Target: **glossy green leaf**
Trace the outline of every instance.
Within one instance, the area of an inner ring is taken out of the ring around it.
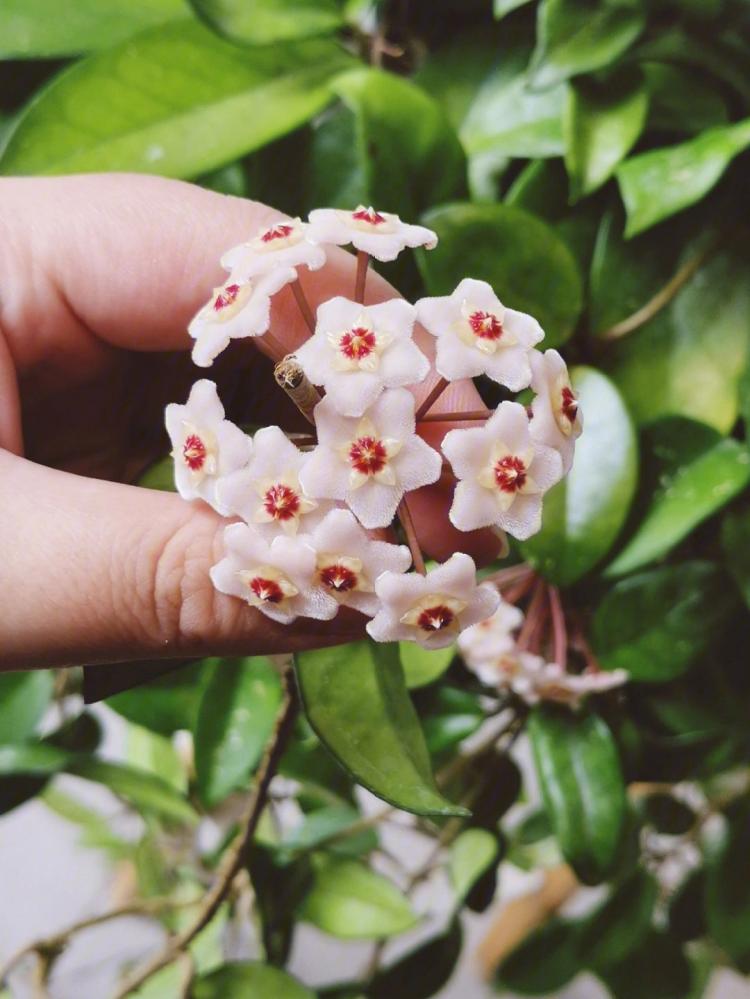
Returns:
[[[55,174],[102,170],[131,170],[191,178],[258,148],[305,122],[330,101],[329,80],[351,62],[333,42],[322,40],[260,48],[253,54],[222,40],[196,22],[184,22],[149,30],[111,50],[84,59],[56,78],[24,112],[0,160],[0,172],[8,174]]]
[[[282,966],[286,964],[291,947],[294,930],[296,910],[302,902],[312,883],[312,867],[309,856],[304,855],[294,860],[280,856],[276,849],[262,845],[256,841],[249,852],[247,867],[255,897],[255,909],[261,925],[262,941],[266,959],[276,965]]]
[[[601,970],[599,974],[615,999],[665,999],[690,999],[691,981],[691,968],[679,942],[669,933],[652,930],[624,960]]]
[[[477,881],[490,867],[498,856],[498,842],[496,836],[484,829],[472,828],[464,831],[456,839],[451,848],[448,861],[448,870],[457,902],[461,904]]]
[[[616,745],[611,732],[604,720],[592,713],[574,714],[566,709],[545,706],[534,710],[529,721],[529,732],[545,805],[559,846],[564,856],[584,883],[595,884],[610,876],[615,869],[624,833],[627,805],[623,775]]]
[[[540,90],[576,75],[599,69],[613,62],[632,45],[642,31],[645,19],[641,0],[542,0],[538,8],[537,45],[530,68],[532,85]]]
[[[547,577],[564,586],[574,582],[600,562],[612,547],[626,519],[636,487],[638,451],[636,435],[628,412],[615,386],[602,374],[590,368],[577,368],[572,370],[572,382],[579,397],[585,429],[577,442],[574,462],[570,474],[545,497],[542,531],[521,545],[525,558]]]
[[[746,603],[750,606],[750,513],[744,508],[728,512],[722,521],[721,540],[726,565],[736,582]]]
[[[188,775],[185,763],[175,747],[172,739],[154,732],[142,726],[130,724],[127,728],[126,737],[126,762],[137,769],[147,771],[154,774],[174,787],[178,792],[185,793],[188,788]]]
[[[424,738],[406,687],[396,644],[381,645],[365,642],[302,653],[297,658],[298,677],[307,718],[321,740],[358,782],[379,797],[403,809],[417,814],[458,815],[466,814],[465,810],[450,803],[436,789]]]
[[[586,920],[580,931],[579,942],[580,952],[588,967],[602,968],[621,961],[636,947],[651,927],[658,896],[658,887],[653,877],[644,870],[640,869],[616,886],[609,896]]]
[[[374,829],[363,829],[356,833],[344,836],[339,835],[361,821],[362,817],[359,811],[352,806],[342,803],[315,809],[305,814],[302,820],[282,838],[279,848],[279,856],[283,858],[301,851],[310,851],[320,846],[338,854],[357,856],[369,852],[377,847],[378,839]]]
[[[641,65],[650,97],[649,103],[648,128],[656,131],[693,134],[727,122],[727,107],[720,90],[709,85],[706,79],[685,68],[658,62],[646,62]]]
[[[577,927],[574,923],[559,919],[552,919],[531,934],[518,945],[502,963],[496,973],[495,984],[504,990],[523,995],[539,995],[555,993],[569,983],[581,970],[581,962],[577,942]]]
[[[424,223],[437,232],[440,241],[436,249],[418,254],[418,263],[429,295],[449,295],[465,274],[489,282],[506,306],[529,313],[538,319],[546,333],[545,346],[558,346],[570,336],[580,313],[582,302],[581,280],[576,263],[567,247],[548,225],[523,210],[499,204],[493,205],[452,204],[431,211],[424,218]]]
[[[711,940],[740,965],[746,974],[750,968],[750,812],[746,802],[741,802],[730,811],[728,824],[722,835],[709,852],[706,865],[706,890],[705,899],[708,928]]]
[[[711,646],[733,607],[734,595],[719,569],[707,562],[688,562],[637,574],[619,582],[608,592],[597,609],[593,626],[593,644],[602,666],[608,669],[626,668],[633,679],[643,682],[663,682],[684,673]]]
[[[4,0],[0,6],[0,59],[68,56],[106,47],[120,42],[146,28],[189,15],[189,9],[185,0]]]
[[[341,6],[334,0],[189,0],[197,15],[216,31],[233,41],[253,45],[261,45],[312,37],[333,32],[342,24]]]
[[[275,967],[257,962],[242,961],[225,965],[202,976],[191,986],[190,994],[193,999],[314,999],[314,994],[290,975]]]
[[[531,0],[493,0],[493,13],[495,18],[499,20],[508,14],[517,9],[528,4]]]
[[[192,731],[195,725],[205,683],[210,672],[210,661],[200,661],[182,667],[130,690],[124,691],[107,699],[107,705],[128,720],[158,733],[168,736],[181,729]]]
[[[684,67],[696,79],[714,79],[720,81],[733,91],[744,98],[745,102],[750,102],[750,82],[748,78],[746,49],[743,44],[737,45],[734,37],[726,32],[720,38],[717,33],[704,31],[699,34],[689,30],[683,25],[676,24],[660,32],[654,32],[639,44],[637,52],[639,59],[649,61],[654,60]]]
[[[565,161],[571,183],[571,196],[575,200],[594,191],[607,181],[638,139],[644,127],[649,104],[648,92],[642,74],[636,70],[628,69],[601,81],[585,78],[572,82],[569,86],[563,121],[566,151]]]
[[[245,784],[258,763],[272,730],[281,701],[281,686],[277,672],[266,657],[217,659],[213,661],[213,672],[204,690],[195,730],[195,761],[198,792],[207,807],[215,805],[233,791]]]
[[[0,673],[0,744],[21,742],[33,734],[52,698],[54,683],[52,672],[43,670],[25,672],[14,672]]]
[[[55,774],[64,768],[69,761],[69,754],[55,747],[42,743],[0,745],[0,776],[9,776],[19,774],[34,776],[42,776]]]
[[[398,648],[407,688],[414,689],[422,687],[435,681],[447,670],[456,654],[455,646],[437,650],[427,650],[412,642],[400,642]]]
[[[439,993],[452,974],[460,956],[463,937],[460,920],[453,919],[446,931],[430,939],[378,973],[367,989],[367,999],[429,999]]]
[[[401,933],[415,925],[417,919],[407,898],[388,880],[355,861],[329,859],[319,865],[314,875],[313,885],[300,910],[301,918],[330,934],[343,939],[361,939],[389,937]]]
[[[624,548],[606,570],[608,576],[623,575],[656,560],[668,552],[698,525],[713,514],[747,486],[750,481],[750,454],[744,446],[732,439],[721,441],[675,473],[666,484],[655,493],[641,523]]]
[[[124,799],[138,810],[159,816],[168,821],[191,824],[197,821],[197,815],[188,801],[167,782],[152,774],[126,765],[102,760],[91,757],[76,757],[65,765],[65,771],[79,777],[105,785],[111,792]]]
[[[627,213],[626,237],[630,237],[683,210],[703,198],[717,183],[733,159],[750,145],[750,118],[741,122],[708,130],[697,137],[679,145],[652,150],[631,158],[617,170],[617,177]]]

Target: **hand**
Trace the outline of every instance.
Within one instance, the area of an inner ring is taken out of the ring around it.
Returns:
[[[349,611],[326,623],[300,619],[291,627],[281,627],[247,606],[214,590],[207,571],[221,556],[224,520],[203,504],[187,504],[175,495],[124,485],[167,449],[162,417],[165,402],[185,400],[191,383],[203,376],[216,379],[232,419],[291,426],[298,417],[272,379],[270,367],[248,341],[236,342],[206,373],[190,364],[187,322],[223,276],[217,260],[225,249],[245,239],[279,214],[257,203],[221,196],[187,184],[144,176],[96,175],[55,179],[0,180],[0,449],[0,507],[3,517],[0,575],[0,668],[11,669],[160,657],[232,653],[273,653],[348,641],[363,634],[363,618]],[[486,532],[457,534],[446,519],[451,493],[439,484],[409,497],[424,552],[441,559],[457,549],[486,556],[497,551],[498,541]],[[300,274],[311,307],[334,294],[352,296],[355,259],[343,250],[332,250],[322,271]],[[274,299],[271,332],[289,350],[308,335],[289,288]],[[450,386],[436,405],[446,411],[477,407],[478,399],[471,384]],[[368,302],[391,298],[395,291],[373,272],[368,279]],[[450,427],[433,425],[429,430],[437,442]],[[420,346],[430,353],[432,338],[423,335]]]

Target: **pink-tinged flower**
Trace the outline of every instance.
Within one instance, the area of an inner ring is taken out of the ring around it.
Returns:
[[[437,246],[437,234],[422,226],[404,223],[396,215],[360,205],[353,211],[343,211],[335,209],[316,209],[309,213],[311,237],[315,242],[342,245],[352,244],[356,249],[384,262],[394,260],[404,248],[423,246],[429,250]]]
[[[445,378],[451,381],[484,374],[513,391],[519,391],[528,386],[531,378],[529,351],[545,336],[538,322],[530,316],[503,306],[488,283],[468,278],[462,280],[450,296],[420,299],[416,304],[418,320],[437,340],[435,369]]]
[[[265,274],[279,267],[307,266],[309,270],[318,270],[326,261],[326,252],[309,239],[309,226],[297,218],[280,220],[260,229],[252,239],[227,251],[221,259],[222,266],[231,273],[233,279],[243,281],[255,276]]]
[[[455,527],[464,532],[495,525],[523,541],[541,529],[542,495],[562,477],[561,457],[551,448],[539,444],[531,437],[528,418],[524,407],[517,403],[503,402],[483,427],[449,431],[443,441],[443,452],[450,462],[458,480],[449,517]]]
[[[524,615],[519,608],[500,599],[498,608],[492,616],[466,629],[459,638],[458,647],[467,666],[477,674],[482,682],[489,683],[494,682],[494,662],[501,654],[509,652],[515,648],[514,632],[522,625]]]
[[[485,684],[511,690],[532,706],[544,700],[563,704],[577,708],[587,696],[608,691],[626,683],[629,678],[627,671],[620,669],[609,672],[587,672],[579,674],[569,673],[556,663],[549,663],[541,656],[512,649],[500,651],[494,660],[485,660],[481,665],[481,669],[473,667]]]
[[[370,529],[389,526],[399,503],[405,493],[437,481],[441,471],[441,456],[415,434],[415,403],[410,391],[399,389],[386,389],[360,419],[342,416],[326,395],[316,407],[314,413],[319,443],[300,472],[300,483],[310,497],[343,500],[364,526]]]
[[[270,618],[283,624],[289,624],[299,616],[323,620],[333,619],[340,606],[316,580],[316,552],[304,539],[280,535],[269,541],[248,525],[236,523],[227,527],[224,533],[226,557],[210,569],[210,577],[216,589],[223,593],[241,598]]]
[[[367,631],[374,640],[381,642],[405,640],[415,641],[427,649],[445,648],[454,642],[462,630],[492,615],[497,608],[500,598],[495,588],[488,584],[477,584],[475,564],[469,556],[463,553],[456,553],[447,561],[423,576],[417,573],[398,574],[386,571],[376,582],[375,589],[381,605],[375,617],[367,625]]]
[[[172,443],[176,488],[183,498],[189,500],[201,498],[224,516],[229,512],[217,495],[217,484],[220,478],[244,466],[250,458],[252,451],[252,441],[243,431],[225,418],[225,412],[217,393],[215,384],[211,380],[201,379],[193,385],[186,404],[169,404],[166,408],[165,417],[166,427]]]
[[[327,397],[339,412],[347,416],[361,416],[375,401],[385,388],[394,388],[421,382],[429,372],[429,362],[411,339],[415,315],[414,307],[402,299],[394,299],[368,308],[342,297],[336,297],[322,304],[318,310],[316,332],[295,354],[306,375],[314,384],[324,386]]]
[[[209,367],[217,355],[227,347],[231,339],[260,336],[267,331],[270,323],[271,296],[298,276],[292,267],[280,267],[255,279],[242,282],[231,276],[223,286],[215,288],[210,299],[199,311],[189,325],[188,332],[195,341],[192,353],[193,362],[202,367]]]
[[[378,611],[379,601],[375,593],[375,582],[386,571],[396,574],[405,573],[411,564],[411,555],[408,547],[371,539],[349,510],[335,509],[328,513],[324,520],[314,529],[308,540],[317,552],[317,581],[334,599],[371,617]]]
[[[582,434],[583,422],[577,398],[572,388],[567,367],[559,353],[552,348],[543,353],[534,350],[531,355],[532,387],[536,394],[531,406],[532,415],[531,430],[532,438],[539,443],[553,448],[560,454],[563,464],[563,473],[567,474],[572,465],[576,439]]]
[[[331,503],[315,501],[305,494],[299,482],[299,474],[309,456],[296,447],[278,427],[272,426],[258,430],[253,440],[253,454],[248,465],[223,479],[218,486],[218,498],[229,512],[240,516],[249,524],[256,526],[261,534],[271,537],[281,532],[292,535],[301,530],[307,532],[319,522],[331,507]]]

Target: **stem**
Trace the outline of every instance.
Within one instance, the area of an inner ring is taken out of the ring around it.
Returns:
[[[274,368],[274,378],[278,384],[286,393],[309,422],[315,425],[314,414],[315,407],[320,400],[320,395],[314,385],[310,382],[296,358],[293,354],[288,354],[278,361]]]
[[[533,571],[527,563],[520,563],[497,571],[483,580],[485,582],[490,582],[500,587],[514,583],[529,576]]]
[[[423,419],[437,399],[441,396],[450,383],[446,378],[441,377],[417,409],[415,417],[417,422]]]
[[[412,518],[405,497],[398,506],[397,515],[405,534],[415,568],[422,575],[426,575],[426,570],[423,556],[418,541]]]
[[[525,597],[535,584],[537,578],[532,570],[528,575],[524,577],[507,591],[506,593],[502,594],[504,600],[509,603],[516,604]]]
[[[553,661],[565,670],[567,666],[567,653],[568,641],[565,617],[559,591],[556,586],[548,585],[548,591],[553,631]]]
[[[315,329],[315,319],[298,276],[291,284],[291,288],[301,315],[310,332],[313,333]]]
[[[297,703],[292,666],[288,666],[282,674],[285,696],[275,727],[257,771],[255,784],[240,822],[240,830],[222,859],[215,882],[202,901],[197,916],[189,926],[169,940],[163,950],[126,978],[113,998],[121,999],[136,991],[156,973],[177,959],[215,915],[230,890],[235,877],[245,862],[247,853],[266,803],[269,786],[278,766],[293,728],[297,710]]]
[[[422,423],[429,422],[448,422],[452,423],[459,422],[483,421],[488,419],[492,416],[494,411],[489,409],[460,412],[446,412],[426,415],[421,417],[417,417],[418,421]]]
[[[280,361],[287,353],[287,349],[270,331],[266,331],[261,337],[262,341],[267,348],[272,360],[276,362]]]
[[[357,264],[355,282],[354,301],[361,304],[364,303],[367,274],[370,259],[370,255],[364,251],[359,250],[357,254]]]
[[[527,613],[517,641],[517,648],[522,651],[529,650],[543,619],[546,610],[544,599],[546,587],[541,577],[536,577],[535,587]]]

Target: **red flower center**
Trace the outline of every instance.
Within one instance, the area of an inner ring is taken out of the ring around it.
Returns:
[[[286,521],[295,517],[299,511],[300,505],[300,498],[298,493],[291,487],[282,483],[278,483],[270,487],[263,496],[263,505],[267,513],[275,519],[281,521]]]
[[[349,451],[349,458],[352,465],[355,470],[366,475],[373,475],[382,470],[387,462],[387,454],[385,446],[381,441],[369,436],[364,436],[352,442]]]
[[[492,313],[480,310],[471,313],[468,319],[469,324],[474,335],[481,339],[493,341],[499,340],[503,333],[503,326],[497,316]]]
[[[191,471],[199,471],[203,466],[205,462],[207,454],[207,449],[205,444],[201,438],[195,434],[190,434],[185,439],[182,450],[183,458],[185,463]]]
[[[358,221],[365,222],[373,226],[376,226],[385,222],[386,220],[384,216],[372,208],[362,208],[352,213],[352,218]]]
[[[516,492],[522,488],[525,483],[527,470],[523,461],[516,456],[508,455],[496,461],[494,468],[494,474],[497,487],[504,492]]]
[[[345,592],[354,589],[357,584],[357,574],[345,566],[337,564],[324,567],[320,572],[320,578],[323,585],[338,592]]]
[[[417,623],[419,628],[428,632],[440,631],[450,626],[455,621],[455,615],[453,611],[444,605],[436,605],[436,606],[424,609],[420,614]]]
[[[293,226],[285,223],[279,223],[268,228],[260,237],[262,242],[269,243],[275,240],[286,238],[292,234],[293,230]]]
[[[360,360],[370,355],[376,347],[376,336],[372,330],[361,327],[356,327],[342,335],[339,344],[340,349],[344,356],[351,360]]]
[[[569,386],[565,386],[562,390],[561,395],[561,409],[563,414],[571,424],[575,422],[578,411],[578,401],[573,391]]]
[[[284,596],[282,589],[276,581],[257,576],[250,580],[249,587],[259,601],[275,604],[282,603]]]
[[[218,312],[231,305],[235,302],[240,291],[240,285],[236,284],[232,284],[225,287],[217,296],[213,304],[214,310]]]

